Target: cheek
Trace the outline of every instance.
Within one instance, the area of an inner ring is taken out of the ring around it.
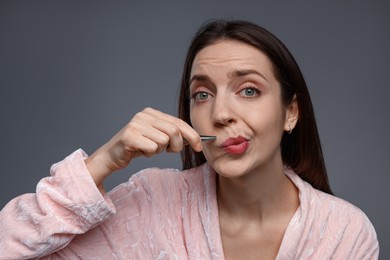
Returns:
[[[264,134],[266,133],[271,134],[275,134],[279,135],[279,132],[283,132],[284,126],[284,112],[278,105],[273,102],[270,102],[264,106],[260,106],[256,109],[252,109],[252,113],[245,113],[245,117],[248,123],[252,127],[254,131],[258,131]],[[259,116],[252,116],[257,115]]]
[[[203,122],[202,121],[202,117],[198,111],[195,109],[194,111],[191,107],[190,112],[190,119],[192,127],[198,132],[200,132],[202,130],[201,127]]]

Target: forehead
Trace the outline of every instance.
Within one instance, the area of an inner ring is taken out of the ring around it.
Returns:
[[[272,64],[266,55],[256,48],[248,44],[233,40],[221,40],[200,50],[195,57],[191,70],[191,76],[198,74],[208,74],[222,70],[228,70],[227,73],[239,69],[251,69],[260,71],[263,74],[268,77],[273,77]]]

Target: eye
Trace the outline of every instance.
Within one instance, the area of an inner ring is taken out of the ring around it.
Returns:
[[[208,99],[210,95],[208,92],[203,91],[199,91],[199,92],[194,93],[192,96],[193,99],[197,101],[203,101]]]
[[[239,93],[244,96],[247,97],[252,97],[256,96],[260,94],[260,90],[256,89],[258,88],[252,87],[247,87],[243,89],[239,92]]]

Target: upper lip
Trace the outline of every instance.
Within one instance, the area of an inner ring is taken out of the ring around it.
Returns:
[[[248,139],[242,136],[237,136],[239,137],[231,137],[227,139],[222,143],[222,147],[227,147],[233,145],[237,145],[242,143],[248,141]]]

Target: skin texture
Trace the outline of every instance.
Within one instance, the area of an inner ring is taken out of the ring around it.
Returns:
[[[183,148],[183,138],[185,138],[195,151],[201,151],[202,147],[200,137],[196,131],[185,122],[175,117],[150,108],[146,108],[134,116],[129,123],[105,144],[92,154],[86,161],[87,167],[100,191],[104,194],[105,192],[103,185],[104,180],[112,173],[125,167],[135,158],[142,156],[150,157],[165,150],[169,152],[180,152]]]
[[[218,198],[221,234],[226,259],[274,259],[280,246],[285,229],[299,205],[297,189],[284,173],[280,144],[283,133],[295,127],[298,117],[298,107],[295,99],[287,108],[282,105],[280,93],[280,85],[274,75],[271,63],[265,55],[255,48],[246,44],[230,40],[223,40],[202,49],[196,56],[192,66],[190,88],[191,101],[190,106],[192,127],[180,119],[148,107],[135,115],[126,126],[105,144],[86,159],[86,164],[96,184],[102,193],[106,193],[103,186],[104,181],[112,172],[124,168],[135,158],[141,156],[149,157],[164,151],[177,152],[183,150],[183,137],[195,151],[203,151],[208,162],[218,174]],[[201,144],[199,134],[216,135],[218,139]]]
[[[220,213],[221,234],[226,258],[237,259],[243,258],[272,259],[276,256],[286,227],[299,205],[297,190],[283,172],[280,143],[284,131],[288,131],[296,125],[298,114],[298,108],[295,100],[287,107],[282,106],[280,92],[280,85],[273,73],[272,66],[268,58],[256,48],[236,41],[224,40],[203,49],[197,54],[192,67],[190,91],[191,95],[191,119],[194,129],[199,132],[217,136],[217,141],[204,143],[203,152],[208,162],[219,175],[218,197]],[[241,149],[239,154],[233,154],[223,149],[222,145],[228,138],[245,137],[245,149]]]

